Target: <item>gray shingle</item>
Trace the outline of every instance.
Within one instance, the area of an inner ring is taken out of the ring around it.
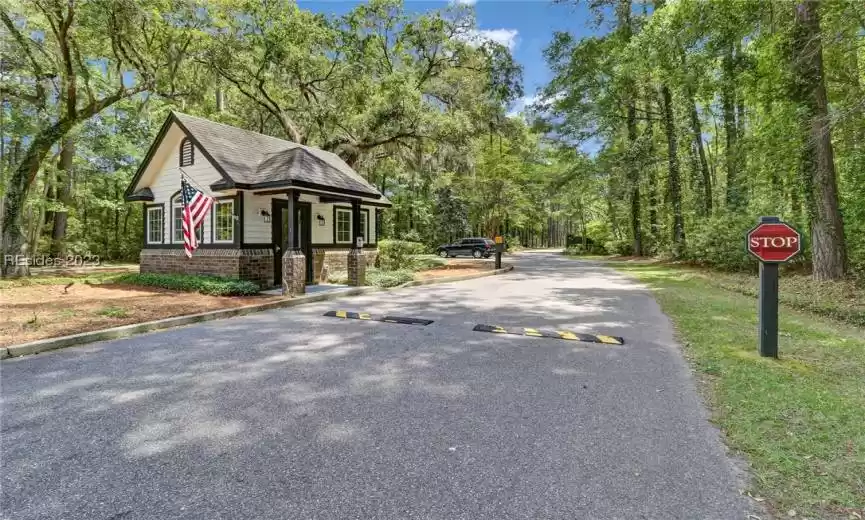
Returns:
[[[296,181],[362,193],[364,196],[385,199],[377,189],[365,180],[339,157],[330,152],[185,114],[173,112],[178,120],[236,184],[256,185]]]

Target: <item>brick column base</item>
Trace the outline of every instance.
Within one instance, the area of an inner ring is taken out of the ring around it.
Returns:
[[[349,251],[347,261],[348,283],[351,286],[361,286],[365,285],[366,264],[363,249],[353,248]]]
[[[282,257],[283,266],[282,273],[282,294],[291,297],[297,296],[305,293],[306,277],[306,260],[302,251],[288,249]]]

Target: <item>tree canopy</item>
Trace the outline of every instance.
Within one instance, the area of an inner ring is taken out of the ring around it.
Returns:
[[[520,68],[508,48],[480,37],[473,8],[454,4],[420,13],[408,11],[399,0],[374,0],[339,16],[311,13],[289,0],[213,0],[208,2],[151,0],[0,0],[2,60],[2,208],[2,254],[97,254],[107,259],[135,259],[141,240],[141,213],[121,195],[170,108],[332,151],[340,155],[395,203],[384,215],[384,233],[436,243],[471,234],[508,234],[511,243],[562,246],[570,233],[598,252],[643,255],[654,254],[736,269],[753,267],[741,247],[743,234],[762,214],[776,214],[797,225],[807,236],[808,255],[802,259],[821,280],[865,272],[865,134],[862,33],[865,8],[856,3],[801,1],[795,3],[604,0],[588,2],[606,29],[591,38],[552,32],[544,54],[553,76],[532,108],[517,117],[507,111],[524,95]]]

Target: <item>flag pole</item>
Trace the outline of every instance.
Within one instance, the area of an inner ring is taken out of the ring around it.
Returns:
[[[178,169],[181,173],[182,180],[183,179],[185,179],[194,186],[200,191],[205,194],[207,193],[204,188],[203,188],[194,181],[181,167],[178,167]]]

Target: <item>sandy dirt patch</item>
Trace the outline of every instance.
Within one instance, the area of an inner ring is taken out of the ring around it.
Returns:
[[[65,289],[66,285],[33,285],[0,289],[0,346],[7,346],[47,338],[103,329],[182,315],[243,306],[281,299],[277,296],[220,297],[154,288],[133,287],[116,284],[89,285],[82,282],[77,282]]]

